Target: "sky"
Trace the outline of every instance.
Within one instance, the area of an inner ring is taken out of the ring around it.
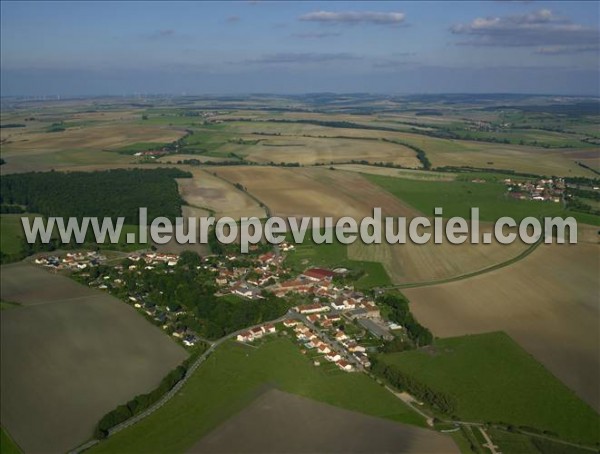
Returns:
[[[598,2],[487,1],[441,2],[276,2],[272,1],[172,2],[147,1],[105,2],[2,1],[0,5],[0,91],[2,96],[24,95],[41,96],[120,95],[162,93],[175,94],[235,94],[258,93],[359,92],[401,94],[430,93],[532,93],[600,96],[600,7]]]

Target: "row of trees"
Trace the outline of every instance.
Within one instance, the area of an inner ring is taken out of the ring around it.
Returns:
[[[119,169],[91,172],[35,172],[2,176],[0,183],[0,204],[5,205],[20,205],[26,207],[26,211],[50,216],[82,218],[86,216],[97,217],[125,217],[125,224],[139,224],[139,207],[147,207],[149,220],[159,216],[164,216],[172,220],[181,214],[182,199],[179,194],[175,178],[191,177],[190,173],[175,169],[160,168],[162,169]]]
[[[405,390],[420,400],[438,409],[443,413],[451,415],[456,412],[456,401],[453,397],[432,389],[427,385],[402,371],[397,367],[386,363],[385,360],[376,355],[371,360],[371,372],[376,375],[384,379],[393,386],[400,390]]]
[[[119,406],[102,417],[97,424],[95,429],[94,436],[98,439],[102,439],[107,437],[110,429],[124,422],[134,416],[141,413],[149,408],[172,389],[178,382],[184,378],[190,365],[206,347],[202,344],[202,348],[198,348],[191,356],[178,366],[162,379],[158,387],[149,393],[137,395],[125,404]]]

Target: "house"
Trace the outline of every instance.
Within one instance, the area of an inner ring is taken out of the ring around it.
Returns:
[[[317,346],[319,352],[323,354],[326,354],[331,353],[331,349],[327,344],[323,343],[322,343]]]
[[[313,324],[319,320],[320,315],[318,314],[312,314],[307,316],[307,320]]]
[[[198,337],[192,334],[189,334],[184,337],[183,342],[185,345],[190,347],[195,345],[198,341],[199,339]]]
[[[357,344],[356,342],[351,342],[346,345],[348,351],[353,352],[359,352],[364,353],[366,350],[366,348]]]
[[[264,333],[261,327],[257,327],[249,330],[252,335],[254,339],[258,339],[262,337]]]
[[[311,314],[328,311],[331,309],[327,306],[326,306],[319,304],[311,304],[307,305],[297,306],[296,309],[300,314]]]
[[[335,352],[336,351],[331,351],[331,352],[325,355],[325,359],[331,362],[336,362],[342,359],[339,353]]]
[[[374,304],[369,302],[370,303],[365,303],[363,304],[363,308],[366,312],[366,316],[371,317],[380,317],[380,312],[378,307]]]
[[[342,341],[348,338],[348,336],[342,331],[338,331],[335,335],[335,339],[338,341]]]
[[[286,319],[285,321],[284,319],[283,325],[288,328],[296,326],[298,323],[298,321],[291,319]]]
[[[263,254],[258,257],[258,260],[261,264],[266,265],[272,262],[275,258],[275,254],[272,252],[268,252],[264,254]]]
[[[332,301],[331,303],[331,307],[335,310],[344,310],[346,306],[344,305],[345,301],[343,297],[339,297]]]
[[[237,341],[242,342],[250,342],[254,339],[252,333],[249,332],[249,331],[245,331],[237,335]]]
[[[303,272],[303,276],[313,281],[319,281],[326,280],[331,281],[335,274],[334,272],[326,269],[318,268],[311,268]]]
[[[265,334],[271,334],[276,332],[276,327],[272,324],[265,324],[267,325],[263,325],[261,328]]]
[[[368,357],[365,353],[357,352],[353,354],[354,358],[358,361],[365,367],[370,367],[371,365],[370,361],[369,361]]]
[[[353,369],[352,365],[348,362],[342,359],[337,361],[336,360],[336,364],[341,370],[346,371],[350,371]]]

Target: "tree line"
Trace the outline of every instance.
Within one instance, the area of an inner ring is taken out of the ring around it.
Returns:
[[[177,169],[161,168],[159,169],[118,169],[90,172],[35,172],[5,175],[0,181],[0,204],[10,210],[9,206],[22,205],[28,212],[60,217],[75,217],[79,219],[86,216],[95,217],[125,217],[125,224],[139,224],[139,207],[147,207],[149,220],[159,216],[164,216],[172,220],[181,215],[181,206],[185,203],[179,194],[175,178],[190,178],[192,174]]]
[[[110,429],[124,422],[130,418],[141,413],[149,408],[157,402],[175,386],[180,381],[184,378],[190,366],[193,362],[206,348],[206,344],[201,344],[201,347],[196,349],[194,353],[189,357],[180,365],[167,374],[161,381],[158,387],[149,393],[137,395],[125,404],[117,407],[109,412],[100,419],[95,428],[94,435],[97,439],[103,439],[107,437]]]
[[[404,390],[416,397],[418,399],[425,402],[429,405],[438,409],[445,414],[451,415],[456,412],[456,401],[453,397],[438,391],[434,390],[427,385],[421,382],[412,376],[402,371],[397,367],[386,363],[380,356],[376,355],[371,358],[371,372],[376,375],[384,379],[391,385],[400,390]]]

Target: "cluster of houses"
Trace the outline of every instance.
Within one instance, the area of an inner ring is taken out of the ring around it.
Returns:
[[[345,359],[343,355],[339,352],[331,345],[321,339],[316,332],[311,329],[301,322],[293,319],[286,319],[283,323],[286,328],[293,328],[296,337],[298,341],[302,342],[307,349],[315,349],[320,354],[322,354],[324,359],[337,365],[342,371],[350,372],[354,370],[354,366],[350,362]]]
[[[252,342],[263,337],[263,336],[276,333],[276,327],[272,324],[264,324],[264,325],[252,328],[248,330],[242,332],[236,336],[237,341],[245,343]]]
[[[139,254],[137,253],[130,254],[128,257],[129,260],[136,263],[141,262],[146,264],[145,269],[153,269],[154,266],[161,264],[165,264],[169,266],[173,266],[177,265],[179,258],[178,254],[163,253],[157,252],[147,252]]]
[[[281,267],[284,257],[273,252],[268,252],[259,256],[251,266],[233,267],[226,266],[228,262],[234,262],[239,258],[233,254],[229,254],[225,256],[225,260],[214,264],[211,269],[217,274],[215,281],[220,290],[220,294],[232,294],[249,299],[262,299],[262,289],[276,284],[280,280]],[[284,242],[280,247],[290,250],[294,246]]]
[[[503,181],[507,187],[507,192],[510,197],[515,199],[522,200],[548,201],[560,203],[563,197],[565,190],[565,184],[564,180],[560,178],[552,179],[540,179],[536,181],[514,181],[509,178]]]
[[[88,252],[70,252],[61,257],[53,255],[37,257],[34,261],[37,264],[57,270],[69,270],[74,271],[79,270],[83,270],[91,266],[96,266],[106,260],[106,257],[94,251]]]

